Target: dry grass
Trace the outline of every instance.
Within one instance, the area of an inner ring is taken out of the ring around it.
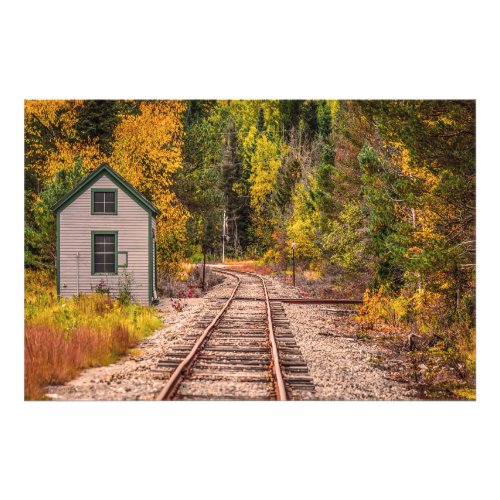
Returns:
[[[25,279],[25,399],[42,399],[44,395],[44,386],[63,383],[73,378],[84,368],[108,364],[124,354],[140,340],[162,325],[154,309],[135,305],[124,305],[112,300],[106,295],[95,294],[66,300],[57,298],[54,286],[50,277],[42,273],[27,272]]]
[[[258,261],[252,260],[242,261],[230,260],[226,260],[225,264],[227,265],[229,269],[233,269],[236,271],[253,272],[264,275],[269,275],[274,273],[272,266]]]
[[[82,368],[107,364],[126,352],[131,344],[128,328],[118,325],[107,331],[96,331],[86,327],[76,328],[69,338],[65,338],[64,331],[41,325],[36,326],[26,326],[25,331],[25,399],[42,399],[44,394],[43,387],[47,385],[63,383],[75,377]]]

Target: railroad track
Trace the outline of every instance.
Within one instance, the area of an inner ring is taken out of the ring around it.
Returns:
[[[175,346],[159,361],[155,370],[169,379],[158,396],[157,400],[219,400],[262,400],[315,399],[315,389],[304,360],[289,328],[289,324],[282,303],[270,301],[268,288],[263,278],[257,274],[238,271],[216,270],[236,280],[234,289],[222,307],[214,300],[209,309],[196,325],[198,331],[187,332],[181,343]]]

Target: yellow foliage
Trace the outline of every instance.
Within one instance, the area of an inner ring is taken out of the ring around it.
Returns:
[[[281,133],[281,119],[279,107],[280,100],[234,100],[223,104],[228,106],[232,117],[235,123],[236,127],[240,132],[243,137],[251,135],[251,130],[257,122],[260,108],[263,108],[266,130],[277,133]]]
[[[26,100],[25,105],[25,137],[28,145],[26,149],[29,153],[28,160],[32,161],[32,172],[41,184],[52,180],[57,172],[69,168],[78,157],[83,161],[83,165],[88,169],[97,167],[106,158],[100,152],[96,142],[78,142],[75,127],[77,120],[77,111],[83,104],[82,100]],[[52,140],[52,148],[47,149],[46,142],[42,138],[42,133]]]
[[[388,142],[392,149],[391,162],[398,167],[402,175],[419,181],[428,196],[421,197],[415,207],[395,204],[395,212],[401,221],[411,221],[413,226],[412,245],[406,254],[407,258],[415,258],[422,254],[425,248],[436,244],[438,239],[442,239],[439,229],[439,225],[443,218],[450,219],[454,217],[450,206],[436,205],[436,197],[432,194],[439,185],[440,179],[425,163],[416,163],[412,157],[410,152],[399,139]]]
[[[50,157],[45,165],[46,173],[49,174],[51,179],[59,171],[67,169],[73,165],[77,159],[81,159],[83,168],[89,172],[97,167],[106,160],[106,156],[100,151],[96,141],[84,143],[81,142],[71,143],[63,141],[56,141],[56,149]]]
[[[26,140],[29,144],[33,172],[40,184],[52,180],[57,172],[71,167],[77,158],[81,159],[84,170],[90,171],[104,162],[108,163],[138,190],[152,201],[162,212],[157,225],[158,261],[160,268],[177,260],[182,256],[186,235],[186,224],[189,214],[171,190],[174,172],[182,166],[182,151],[183,135],[182,114],[186,106],[178,101],[164,101],[142,102],[139,106],[139,113],[122,115],[114,133],[113,151],[109,157],[101,152],[97,141],[81,141],[76,134],[77,112],[83,101],[48,100],[44,101],[25,101]],[[51,147],[47,148],[47,135],[52,138]]]
[[[186,223],[190,214],[171,190],[174,172],[182,167],[182,143],[183,137],[182,114],[186,105],[178,101],[155,101],[140,103],[140,114],[124,116],[115,130],[113,154],[109,160],[111,165],[130,183],[153,202],[162,212],[157,221],[158,264],[160,268],[175,271],[171,266],[182,257],[186,234]]]
[[[330,110],[332,123],[334,122],[337,115],[340,109],[340,101],[338,100],[327,100]]]
[[[412,297],[412,301],[419,329],[423,333],[429,333],[433,328],[435,320],[446,313],[446,308],[441,294],[424,289],[422,289],[415,292]]]
[[[269,207],[270,197],[276,183],[276,178],[281,162],[279,158],[280,153],[279,146],[272,142],[264,135],[256,138],[255,148],[250,160],[251,169],[250,180],[250,204],[253,209],[253,221],[256,235],[261,241],[266,241],[271,228],[269,218],[270,214]]]
[[[298,184],[292,197],[293,215],[287,227],[287,236],[290,241],[294,241],[296,245],[295,255],[299,258],[304,258],[314,260],[320,260],[321,256],[321,251],[317,241],[318,237],[319,217],[319,213],[307,203],[308,195],[303,184]]]
[[[365,327],[372,328],[380,321],[387,321],[388,318],[387,311],[389,300],[384,294],[384,290],[381,286],[378,291],[372,294],[367,288],[363,296],[363,305],[359,308],[359,313],[356,317],[356,320]]]
[[[267,264],[274,264],[279,263],[282,259],[282,255],[280,251],[276,249],[272,248],[269,248],[263,256],[262,259],[262,263]]]
[[[410,294],[391,295],[384,287],[380,287],[378,291],[373,293],[367,289],[363,297],[363,304],[356,319],[361,324],[369,328],[373,328],[377,324],[385,323],[395,327],[402,327],[410,325],[415,320],[419,331],[424,334],[431,333],[437,329],[436,321],[445,314],[445,304],[442,295],[422,288]]]
[[[28,128],[25,132],[29,133],[34,131],[33,123],[29,123],[31,118],[48,131],[57,132],[75,137],[72,131],[77,119],[76,110],[83,105],[83,101],[71,100],[25,100],[25,123]]]
[[[363,297],[363,304],[356,319],[359,323],[368,328],[372,328],[378,324],[385,323],[395,327],[407,324],[411,316],[414,297],[410,296],[400,295],[392,298],[384,287],[380,287],[377,292],[371,293],[369,289],[366,290]]]
[[[269,140],[266,136],[262,136],[257,139],[254,152],[251,158],[250,190],[251,196],[251,206],[259,211],[265,201],[267,196],[273,191],[276,180],[276,175],[280,166],[281,162],[279,158],[279,150],[277,145]]]
[[[182,156],[181,152],[183,133],[181,115],[185,107],[181,102],[173,101],[142,102],[139,107],[140,115],[125,115],[116,127],[113,148],[113,153],[110,159],[115,169],[133,185],[145,193],[154,193],[158,184],[167,187],[172,185],[172,173],[182,166]]]

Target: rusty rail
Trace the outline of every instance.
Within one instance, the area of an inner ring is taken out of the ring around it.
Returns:
[[[358,299],[319,299],[297,298],[273,298],[269,301],[277,301],[285,303],[296,304],[357,304],[363,304],[363,301]]]
[[[360,299],[321,299],[311,298],[313,299],[305,298],[269,298],[269,302],[277,302],[306,305],[311,304],[311,305],[318,304],[345,304],[362,305],[363,301]],[[236,297],[232,300],[246,300],[261,301],[265,301],[265,299],[257,297]],[[218,300],[227,300],[227,297],[219,297]],[[241,273],[243,271],[236,271]]]
[[[287,400],[287,395],[279,360],[279,355],[276,340],[274,333],[270,303],[266,285],[262,277],[258,276],[262,281],[265,293],[267,313],[269,333],[272,349],[272,369],[276,387],[277,399],[280,400]]]

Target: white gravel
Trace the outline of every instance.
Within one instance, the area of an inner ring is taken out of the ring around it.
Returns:
[[[318,398],[322,400],[407,400],[416,398],[416,392],[406,385],[396,380],[397,372],[403,370],[402,360],[398,359],[392,352],[378,345],[373,340],[357,339],[358,326],[353,316],[335,312],[335,306],[317,305],[298,305],[285,303],[284,307],[295,339],[301,350],[315,384]],[[276,278],[266,278],[273,286],[271,297],[300,297],[299,290],[284,284]]]

